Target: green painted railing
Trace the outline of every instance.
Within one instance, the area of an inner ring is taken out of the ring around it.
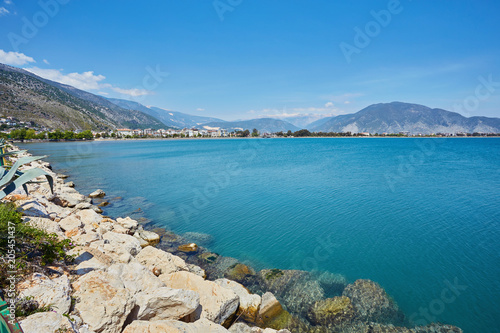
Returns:
[[[0,333],[23,333],[23,332],[19,324],[15,318],[11,319],[10,313],[8,308],[8,304],[4,301],[0,299]]]

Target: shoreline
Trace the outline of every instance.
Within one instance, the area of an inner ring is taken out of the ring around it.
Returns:
[[[359,280],[350,284],[334,273],[326,282],[334,291],[329,299],[323,284],[310,272],[291,270],[270,269],[257,271],[233,258],[224,257],[194,243],[188,243],[189,240],[163,228],[151,228],[127,217],[112,219],[100,215],[99,210],[94,204],[105,201],[105,197],[88,200],[66,182],[64,177],[53,172],[49,163],[41,161],[31,164],[49,170],[57,177],[58,191],[52,200],[47,196],[46,189],[37,195],[33,195],[32,200],[46,207],[47,213],[51,202],[58,197],[69,199],[67,193],[80,198],[81,202],[74,204],[74,211],[58,221],[58,216],[63,213],[60,208],[52,207],[57,211],[54,220],[49,213],[45,218],[60,226],[66,226],[69,216],[86,211],[85,215],[92,215],[98,227],[92,229],[81,219],[83,226],[79,226],[76,231],[68,226],[63,234],[77,243],[83,241],[86,251],[97,250],[123,264],[131,265],[144,251],[155,252],[158,257],[164,256],[152,249],[174,257],[173,261],[184,262],[185,269],[179,269],[166,275],[191,274],[208,282],[231,285],[228,290],[246,288],[252,293],[238,295],[239,303],[234,312],[215,324],[222,324],[228,328],[235,326],[241,327],[241,331],[233,332],[245,332],[243,325],[254,325],[279,329],[288,328],[293,332],[307,332],[316,329],[321,329],[314,332],[330,332],[327,324],[331,321],[343,327],[347,324],[358,329],[368,326],[368,322],[382,321],[375,325],[390,332],[462,332],[458,328],[449,325],[431,324],[416,331],[401,327],[390,327],[385,324],[410,324],[395,304],[379,285],[369,280]],[[114,233],[133,237],[142,238],[141,249],[134,254],[126,249],[120,249],[124,245],[119,242],[112,244],[119,249],[108,247],[102,239],[118,237]],[[342,306],[343,315],[328,316],[328,321],[321,319],[326,306]],[[108,272],[113,265],[97,268],[90,265],[91,270],[79,276],[78,281],[94,271]],[[373,301],[374,296],[377,302],[367,307],[372,316],[364,317],[358,312],[358,308],[366,308],[369,300]],[[158,241],[149,242],[137,233],[141,229],[152,239],[158,235]],[[243,299],[254,298],[252,305],[242,309]],[[186,275],[172,285],[186,287]],[[201,321],[202,317],[188,319],[191,323]],[[354,295],[361,294],[366,297],[356,301]],[[88,266],[88,259],[78,265]],[[295,299],[297,295],[291,292],[300,294],[299,301]],[[39,186],[34,192],[40,191],[43,186]],[[174,138],[178,140],[190,140],[187,138]],[[257,307],[257,296],[261,298]],[[124,139],[128,140],[148,140],[146,139]],[[234,319],[239,310],[239,318]],[[390,318],[382,318],[388,313]],[[153,274],[156,267],[150,268]],[[114,138],[110,141],[122,141]],[[22,208],[24,202],[18,202]],[[126,264],[122,256],[127,258]],[[438,325],[440,330],[434,330]],[[219,325],[221,333],[223,328]],[[143,248],[144,242],[148,242]]]
[[[313,136],[309,137],[273,137],[269,138],[259,137],[225,137],[203,138],[128,138],[114,139],[108,138],[104,139],[102,138],[90,140],[31,140],[29,141],[9,140],[10,143],[15,144],[25,144],[48,143],[56,144],[57,143],[80,142],[86,142],[90,143],[95,142],[103,142],[146,141],[191,141],[214,140],[244,140],[275,139],[279,140],[290,139],[498,139],[500,136],[480,136],[476,137],[470,136],[452,136],[448,137],[436,136],[399,136],[371,136],[367,137],[359,136],[338,136],[333,137],[329,136]]]

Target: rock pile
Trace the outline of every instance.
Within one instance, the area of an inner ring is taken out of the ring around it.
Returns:
[[[56,178],[54,194],[50,192],[48,185],[43,183],[29,184],[29,196],[19,192],[5,198],[14,202],[24,213],[25,222],[56,235],[60,239],[70,239],[76,246],[67,253],[75,257],[73,263],[45,274],[35,272],[17,284],[20,297],[29,297],[42,306],[50,307],[52,311],[33,314],[19,322],[26,333],[49,333],[58,332],[91,333],[196,332],[270,333],[309,332],[314,333],[341,332],[392,332],[429,333],[462,332],[457,327],[437,324],[411,329],[392,325],[404,322],[404,316],[380,286],[370,280],[359,280],[347,286],[344,278],[332,274],[316,277],[308,272],[293,270],[263,270],[259,272],[233,258],[224,257],[210,252],[192,241],[197,238],[210,244],[211,238],[206,235],[188,233],[185,238],[163,230],[156,232],[146,230],[135,220],[129,217],[113,219],[101,215],[101,209],[93,204],[94,197],[103,202],[104,191],[98,190],[86,197],[74,190],[75,184],[65,182],[66,176],[56,175],[46,162],[36,161],[27,166],[42,168]]]

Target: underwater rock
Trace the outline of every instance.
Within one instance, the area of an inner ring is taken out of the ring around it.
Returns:
[[[308,309],[316,302],[325,298],[324,291],[317,279],[309,272],[296,270],[286,270],[273,269],[269,270],[263,270],[258,273],[262,285],[260,289],[272,292],[278,298],[288,311],[303,318],[307,316]]]
[[[315,276],[320,284],[323,288],[326,296],[331,297],[338,296],[342,296],[343,291],[348,284],[347,280],[344,275],[328,272],[321,272],[320,274],[316,273]]]
[[[197,252],[198,250],[198,245],[194,243],[189,243],[191,244],[185,244],[178,246],[178,250],[184,252],[188,253]]]
[[[313,325],[336,326],[347,324],[353,319],[355,312],[352,304],[349,298],[345,296],[340,296],[319,301],[313,304],[313,306],[309,309],[308,318]]]
[[[256,273],[254,269],[244,264],[238,263],[231,265],[226,272],[225,275],[226,278],[239,282],[244,283],[246,279],[256,275]]]
[[[211,244],[213,241],[213,236],[209,234],[194,232],[187,232],[182,235],[183,237],[184,238],[190,242],[193,242],[203,246],[207,246]]]
[[[343,295],[350,298],[356,312],[356,319],[367,322],[371,321],[384,324],[390,324],[399,325],[404,323],[404,315],[399,309],[397,305],[378,284],[370,280],[364,279],[360,279],[349,285],[344,290]]]

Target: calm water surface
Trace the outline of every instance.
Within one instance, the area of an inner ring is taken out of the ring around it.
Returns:
[[[121,196],[123,200],[107,208],[106,213],[113,216],[131,214],[139,208],[145,217],[178,233],[193,231],[211,234],[215,239],[210,250],[245,261],[259,268],[270,267],[327,271],[343,274],[351,281],[361,278],[371,279],[381,284],[415,323],[425,324],[432,320],[456,325],[468,332],[500,332],[500,140],[495,138],[465,139],[369,139],[271,139],[237,140],[185,140],[48,143],[22,145],[36,154],[47,154],[55,169],[69,174],[81,192],[87,194],[99,187],[111,198]]]

